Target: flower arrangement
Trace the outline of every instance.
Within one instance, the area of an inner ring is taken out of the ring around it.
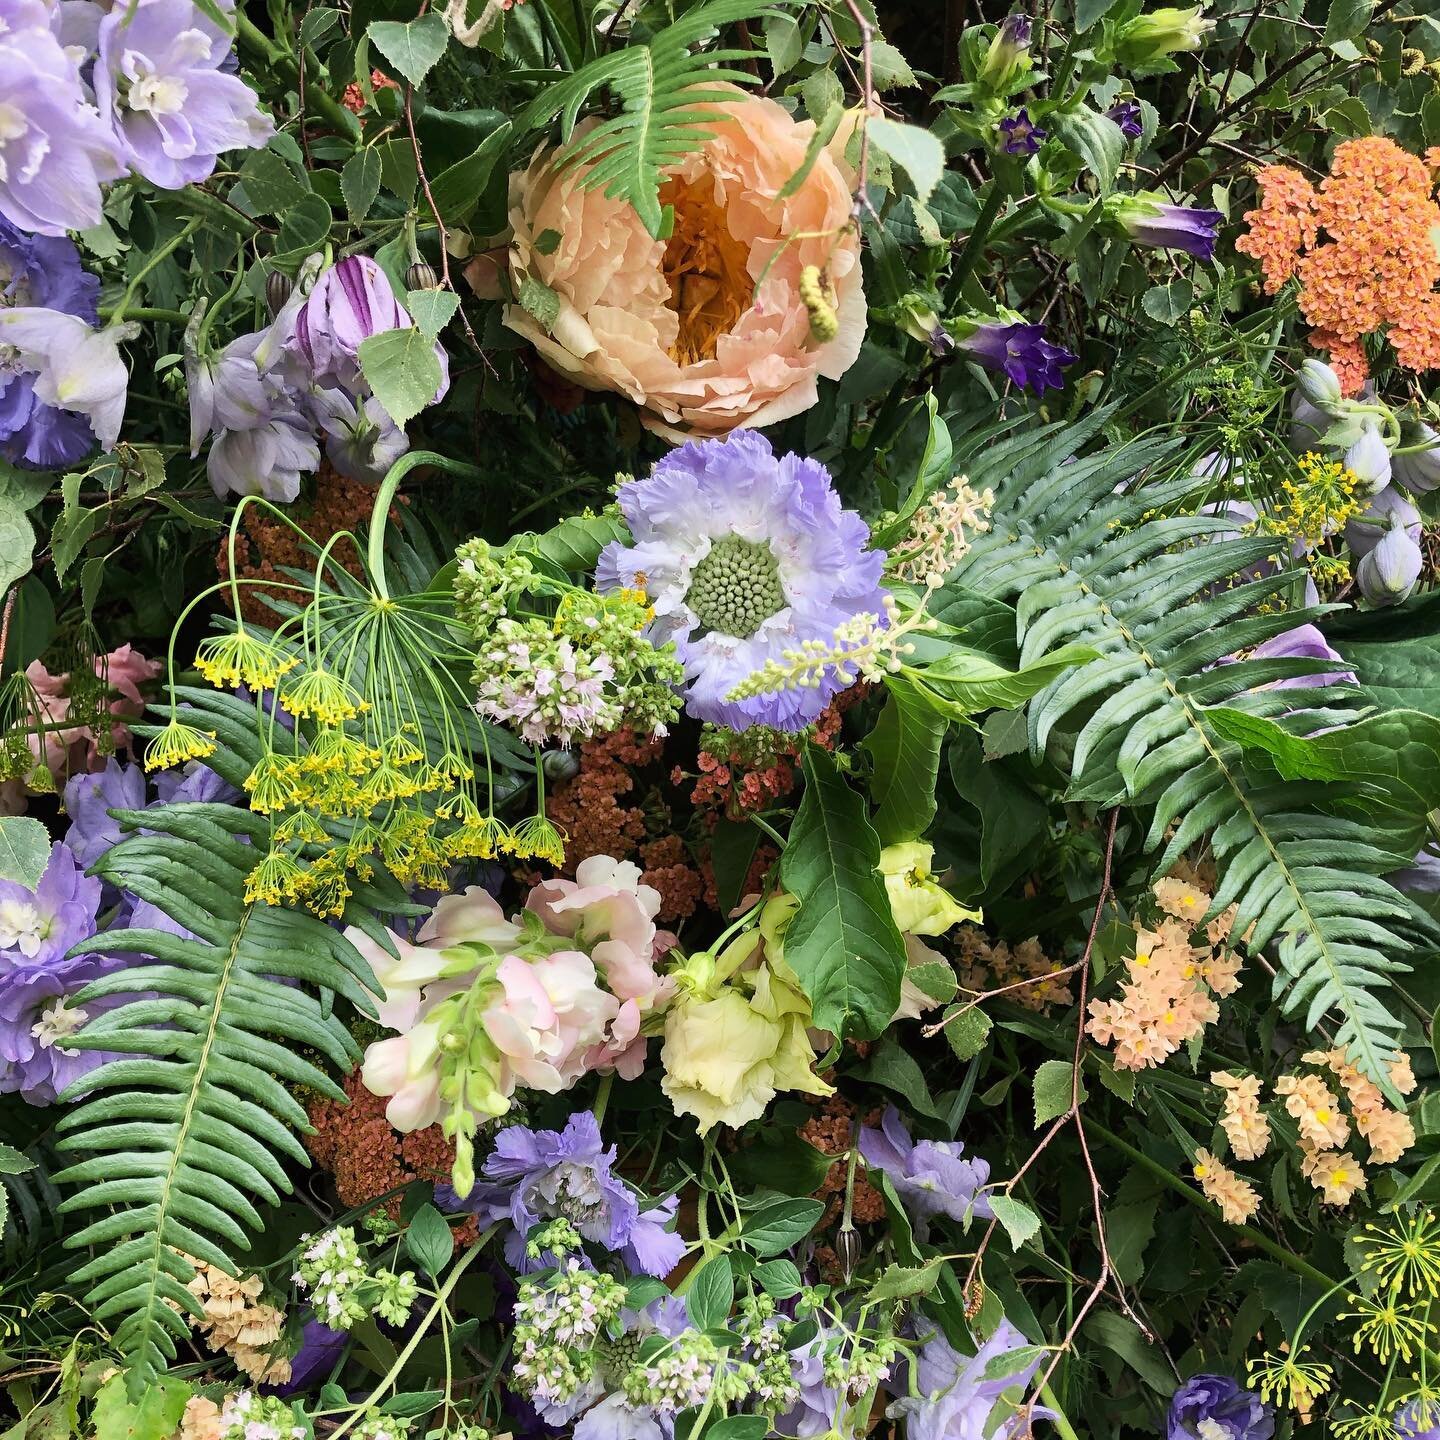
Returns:
[[[0,0],[0,1403],[7,1440],[1295,1440],[1418,1440],[1440,1433],[1435,978],[1440,946],[1440,409],[1434,387],[1440,30],[1395,4],[922,3],[905,0],[543,0],[240,7],[227,0]]]

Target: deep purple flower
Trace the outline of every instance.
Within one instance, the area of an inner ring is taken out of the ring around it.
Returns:
[[[1321,631],[1314,624],[1305,624],[1286,631],[1255,647],[1250,658],[1262,660],[1282,658],[1312,659],[1318,661],[1343,662],[1343,657],[1329,645]],[[1354,672],[1327,666],[1312,674],[1300,675],[1272,682],[1265,688],[1274,689],[1317,687],[1357,682]]]
[[[883,617],[883,552],[868,550],[869,529],[857,513],[843,508],[824,466],[794,454],[776,457],[768,441],[754,430],[735,430],[728,438],[689,442],[657,462],[648,478],[623,484],[618,499],[635,541],[630,547],[614,541],[602,552],[596,572],[596,587],[605,593],[622,586],[644,588],[657,612],[649,636],[658,646],[673,641],[686,675],[686,709],[693,717],[741,730],[758,723],[790,731],[806,728],[850,681],[829,666],[814,687],[792,687],[738,701],[727,698],[743,680],[811,640],[834,646],[836,628],[862,614]]]
[[[1440,1440],[1440,1405],[1435,1402],[1415,1399],[1397,1408],[1392,1418],[1392,1423],[1397,1440]]]
[[[1061,389],[1064,383],[1062,369],[1075,361],[1076,356],[1065,348],[1053,345],[1045,338],[1044,326],[1018,321],[983,321],[975,324],[970,334],[957,342],[958,350],[987,369],[1004,374],[1017,385],[1039,394],[1050,388]]]
[[[821,1325],[818,1333],[806,1344],[790,1351],[790,1373],[800,1391],[796,1402],[787,1412],[776,1419],[773,1429],[775,1435],[800,1440],[811,1440],[831,1433],[842,1408],[842,1401],[838,1389],[825,1383],[824,1361],[827,1350],[833,1350],[841,1340],[840,1333],[830,1326]]]
[[[392,329],[407,328],[413,323],[408,311],[396,296],[384,271],[370,256],[346,256],[317,279],[293,318],[293,341],[317,383],[334,382],[354,394],[362,393],[364,381],[358,362],[359,345],[368,338]],[[443,377],[432,402],[441,398],[448,388],[448,358],[438,342],[435,349]]]
[[[913,1141],[895,1106],[886,1109],[880,1128],[862,1127],[859,1139],[860,1154],[869,1168],[885,1172],[917,1223],[918,1232],[929,1218],[942,1214],[961,1222],[972,1216],[991,1218],[992,1210],[983,1189],[989,1179],[990,1167],[983,1158],[966,1159],[960,1142]]]
[[[1041,144],[1049,136],[1046,130],[1033,124],[1025,108],[1021,108],[1013,115],[999,121],[997,127],[1002,134],[1002,149],[1010,155],[1032,155],[1038,152]]]
[[[85,876],[67,844],[54,844],[45,872],[33,892],[14,881],[0,881],[0,979],[17,971],[38,973],[54,969],[73,945],[95,934],[95,923],[101,900],[101,881]]]
[[[260,110],[255,92],[225,68],[230,52],[229,36],[189,0],[131,0],[111,8],[100,23],[94,81],[97,103],[124,141],[131,167],[159,188],[175,190],[204,180],[214,171],[218,155],[233,150],[263,147],[275,131],[271,118]]]
[[[23,231],[54,237],[100,224],[103,182],[116,179],[124,172],[123,147],[88,99],[76,59],[54,31],[55,18],[65,7],[48,5],[42,0],[0,0],[0,216]]]
[[[915,1385],[919,1398],[911,1397],[908,1386],[895,1386],[891,1392],[899,1396],[888,1413],[907,1417],[906,1434],[918,1440],[975,1440],[983,1435],[1003,1440],[1028,1432],[1019,1416],[1013,1416],[992,1430],[989,1421],[996,1403],[1005,1391],[1027,1385],[1038,1367],[1039,1359],[1022,1334],[1004,1318],[972,1357],[959,1354],[937,1329],[922,1337],[924,1342],[915,1361]],[[1014,1370],[1005,1370],[1001,1358],[1013,1351],[1028,1352],[1030,1358],[1018,1357]],[[1031,1410],[1031,1418],[1049,1418],[1053,1412],[1038,1405]]]
[[[1212,258],[1222,216],[1221,211],[1175,205],[1146,191],[1132,196],[1117,196],[1106,204],[1106,214],[1112,225],[1138,244],[1169,250],[1180,250],[1206,262]]]
[[[525,1255],[525,1238],[536,1225],[549,1218],[567,1218],[584,1238],[620,1255],[631,1269],[659,1277],[667,1274],[685,1254],[685,1241],[672,1231],[678,1202],[674,1197],[642,1212],[634,1192],[612,1172],[617,1150],[604,1148],[596,1118],[588,1110],[572,1114],[563,1132],[510,1126],[500,1131],[482,1169],[488,1183],[478,1183],[462,1203],[448,1186],[437,1187],[437,1195],[451,1208],[472,1210],[490,1223],[506,1218],[514,1228],[507,1240],[507,1258],[520,1269],[535,1268],[537,1263]]]
[[[1203,1436],[1207,1440],[1268,1440],[1274,1434],[1274,1412],[1256,1394],[1243,1388],[1231,1377],[1201,1373],[1187,1381],[1173,1396],[1167,1417],[1167,1440],[1193,1440]],[[1208,1420],[1209,1428],[1201,1428]]]
[[[284,1398],[299,1394],[316,1386],[326,1380],[350,1340],[348,1332],[333,1329],[313,1316],[305,1321],[299,1348],[291,1360],[291,1374],[289,1380],[282,1385],[274,1387],[275,1393]]]
[[[128,1002],[130,995],[109,996],[77,1006],[70,999],[92,980],[121,967],[121,960],[86,954],[71,960],[0,973],[0,1093],[18,1092],[30,1105],[48,1106],[78,1077],[119,1056],[111,1053],[73,1048],[66,1041],[98,1013]]]
[[[1133,99],[1126,99],[1116,103],[1105,112],[1106,116],[1118,126],[1127,140],[1139,139],[1143,133],[1142,113],[1138,102]]]

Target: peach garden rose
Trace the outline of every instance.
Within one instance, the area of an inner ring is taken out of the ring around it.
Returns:
[[[817,401],[817,377],[839,378],[858,356],[866,318],[857,233],[850,224],[852,179],[836,141],[820,152],[804,181],[785,199],[778,194],[801,167],[815,125],[792,118],[779,104],[734,89],[736,100],[715,105],[714,138],[665,172],[660,201],[674,208],[674,226],[669,239],[654,239],[627,201],[583,188],[584,167],[564,167],[551,147],[537,153],[528,169],[511,177],[509,272],[514,295],[528,276],[552,289],[560,311],[548,329],[517,302],[507,305],[505,323],[530,340],[549,365],[582,387],[623,393],[640,407],[645,425],[669,439],[723,435],[739,426],[766,426],[802,412]],[[816,338],[801,290],[801,275],[815,268],[827,279],[837,327],[830,339]],[[472,269],[472,282],[482,289],[483,258]]]

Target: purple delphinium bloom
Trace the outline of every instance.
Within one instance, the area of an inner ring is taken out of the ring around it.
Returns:
[[[71,947],[95,934],[95,923],[101,900],[101,881],[84,875],[67,844],[55,843],[42,877],[33,891],[14,881],[0,881],[0,980],[15,972],[44,972],[57,966]]]
[[[991,1436],[1003,1440],[1030,1432],[1017,1415],[991,1426],[991,1414],[1002,1393],[1029,1383],[1041,1360],[1019,1331],[1004,1318],[972,1357],[959,1354],[937,1329],[919,1337],[924,1341],[916,1359],[914,1379],[919,1398],[909,1395],[907,1386],[893,1389],[898,1398],[889,1409],[890,1416],[907,1416],[907,1434],[925,1440],[970,1440],[974,1437]],[[1012,1371],[996,1363],[1012,1351],[1023,1351]],[[1049,1418],[1053,1412],[1037,1405],[1030,1410],[1030,1419]]]
[[[1048,131],[1032,123],[1026,108],[1021,108],[1013,115],[999,121],[997,129],[1002,133],[1002,148],[1007,154],[1028,156],[1037,153],[1042,142],[1048,138]]]
[[[310,397],[308,407],[311,416],[325,437],[325,454],[336,470],[352,479],[378,482],[400,456],[408,450],[409,442],[404,430],[397,426],[374,395],[357,398],[339,388],[320,388]]]
[[[737,701],[727,698],[743,680],[811,640],[832,647],[837,627],[863,614],[883,617],[883,552],[866,549],[870,531],[858,514],[843,508],[825,467],[793,453],[777,458],[768,441],[753,430],[736,430],[728,438],[689,442],[657,462],[648,478],[623,484],[618,500],[636,543],[611,542],[600,555],[595,582],[603,593],[625,586],[644,589],[657,613],[648,635],[657,646],[673,641],[685,672],[686,709],[693,717],[741,730],[757,723],[793,732],[809,725],[850,681],[829,666],[814,686],[788,688]]]
[[[41,468],[55,468],[73,463],[98,441],[105,450],[115,445],[124,415],[129,376],[117,344],[135,332],[131,325],[95,330],[83,317],[50,307],[0,308],[0,387],[0,453],[14,462]]]
[[[162,771],[153,777],[158,804],[185,803],[234,803],[241,793],[210,767],[193,761],[184,767]]]
[[[774,1422],[773,1433],[788,1440],[810,1440],[832,1433],[842,1409],[841,1397],[837,1389],[825,1383],[824,1361],[827,1350],[833,1348],[840,1336],[830,1327],[822,1326],[819,1332],[809,1343],[789,1351],[791,1375],[799,1391],[797,1402]]]
[[[1118,126],[1127,140],[1139,139],[1143,133],[1142,114],[1138,102],[1133,99],[1126,99],[1116,103],[1105,112],[1106,116]]]
[[[1217,210],[1174,205],[1155,195],[1142,193],[1118,197],[1107,205],[1108,216],[1116,226],[1138,244],[1169,250],[1178,250],[1205,261],[1212,259],[1222,214]]]
[[[317,279],[293,317],[293,341],[316,383],[332,382],[356,394],[365,386],[358,359],[359,346],[365,339],[390,330],[409,327],[412,322],[408,311],[397,298],[382,267],[370,257],[360,255],[343,258]],[[441,366],[442,380],[432,402],[441,398],[448,388],[448,360],[444,349],[437,343],[434,350]]]
[[[942,1214],[963,1222],[971,1215],[990,1219],[992,1212],[983,1190],[989,1178],[990,1166],[982,1158],[966,1159],[960,1142],[913,1141],[895,1106],[886,1109],[880,1128],[862,1127],[859,1142],[860,1154],[869,1168],[883,1171],[890,1179],[898,1194],[920,1226],[931,1217]]]
[[[111,809],[143,810],[146,804],[145,774],[139,765],[124,764],[111,756],[101,772],[75,774],[66,784],[63,798],[64,808],[71,821],[65,841],[79,866],[88,868],[121,839],[121,825],[106,812]]]
[[[1018,322],[982,322],[976,325],[971,334],[957,342],[958,351],[987,369],[1004,374],[1017,385],[1039,394],[1050,388],[1059,389],[1064,385],[1063,367],[1074,362],[1077,357],[1065,348],[1053,345],[1046,339],[1043,325]]]
[[[1175,1392],[1167,1416],[1167,1440],[1252,1440],[1269,1440],[1274,1432],[1274,1411],[1254,1393],[1243,1388],[1233,1378],[1212,1374],[1201,1374],[1193,1377]]]
[[[320,448],[309,424],[300,410],[275,414],[248,429],[221,431],[213,443],[207,458],[207,473],[216,496],[223,499],[228,493],[241,496],[258,494],[275,503],[289,503],[298,497],[302,475],[315,471],[320,465]]]
[[[0,973],[0,1093],[18,1092],[27,1103],[39,1106],[50,1105],[74,1080],[118,1056],[113,1053],[73,1048],[65,1042],[97,1014],[128,1002],[133,997],[122,995],[106,996],[77,1007],[70,999],[88,983],[121,967],[120,959],[86,955],[46,966]]]
[[[213,172],[219,155],[232,150],[263,147],[275,131],[272,120],[260,110],[256,95],[239,77],[224,68],[230,52],[229,36],[189,0],[135,0],[112,8],[100,22],[94,80],[97,103],[124,141],[132,168],[157,187],[172,190],[203,181]]]
[[[685,1254],[685,1241],[670,1230],[679,1202],[674,1198],[642,1212],[634,1192],[611,1171],[618,1151],[604,1146],[595,1117],[589,1110],[573,1113],[562,1132],[510,1125],[496,1134],[495,1147],[482,1166],[487,1183],[478,1184],[463,1203],[448,1186],[437,1187],[442,1202],[483,1215],[489,1224],[504,1217],[514,1228],[507,1240],[507,1258],[520,1269],[535,1268],[540,1263],[525,1255],[525,1236],[543,1219],[568,1218],[582,1237],[620,1255],[631,1269],[655,1276],[665,1276]]]
[[[52,29],[52,8],[40,0],[0,0],[0,216],[23,231],[55,237],[94,226],[101,221],[102,183],[119,178],[124,172],[123,148],[85,92],[76,55],[69,53]]]

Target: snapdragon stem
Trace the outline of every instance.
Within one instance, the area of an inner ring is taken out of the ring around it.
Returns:
[[[390,599],[384,572],[384,550],[386,523],[389,509],[402,479],[412,470],[421,465],[432,466],[469,479],[482,480],[487,478],[486,473],[475,466],[428,451],[411,451],[399,458],[386,474],[378,488],[371,515],[366,559],[368,571],[378,599],[384,602]]]

